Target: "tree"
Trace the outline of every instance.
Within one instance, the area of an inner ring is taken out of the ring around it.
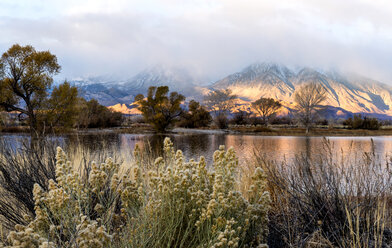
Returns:
[[[75,124],[77,120],[79,113],[79,106],[80,100],[78,96],[78,91],[77,87],[70,85],[66,80],[65,82],[52,90],[51,96],[48,100],[46,105],[47,113],[45,117],[45,121],[48,125],[52,127],[57,126],[61,126],[65,128],[72,128]]]
[[[38,110],[43,104],[47,96],[47,90],[51,87],[53,80],[52,76],[59,72],[61,67],[57,62],[56,56],[47,51],[37,51],[31,46],[22,46],[15,44],[4,53],[0,60],[0,105],[6,112],[16,111],[28,117],[30,128],[32,132],[38,128],[37,118]],[[25,107],[21,107],[20,102],[22,101]]]
[[[234,114],[230,122],[237,125],[246,125],[250,123],[250,119],[251,113],[250,111],[246,111],[244,110],[238,109]]]
[[[316,117],[318,113],[322,108],[321,103],[326,100],[326,91],[324,87],[319,84],[311,83],[303,86],[297,91],[295,92],[294,99],[297,105],[296,108],[296,114],[299,120],[306,128],[306,133],[308,133],[311,125]]]
[[[1,111],[0,114],[0,132],[5,125],[6,120],[5,116]]]
[[[184,96],[175,92],[171,92],[168,97],[169,90],[169,86],[163,86],[157,87],[151,86],[148,90],[147,98],[145,100],[142,94],[137,95],[135,98],[139,105],[139,109],[142,113],[146,121],[152,125],[156,131],[160,132],[164,132],[169,126],[173,124],[182,113],[183,111],[181,108],[181,102],[185,100]]]
[[[190,109],[186,112],[182,112],[184,113],[181,115],[180,127],[181,126],[189,128],[197,128],[204,127],[208,126],[211,122],[212,118],[210,114],[204,107],[200,105],[200,103],[194,100],[190,100],[188,107]]]
[[[78,119],[78,126],[86,128],[103,128],[120,126],[123,120],[123,116],[121,112],[112,111],[106,107],[100,104],[97,100],[93,99],[89,101],[83,100],[85,99],[80,99],[80,109]]]
[[[276,114],[276,113],[281,107],[282,106],[280,102],[275,100],[272,98],[265,98],[261,97],[261,98],[252,103],[252,107],[256,110],[263,119],[264,124],[267,126],[269,121],[272,116]]]
[[[231,90],[229,89],[225,89],[227,90],[215,90],[208,93],[209,94],[204,97],[204,102],[209,109],[209,110],[213,112],[216,116],[224,114],[228,114],[234,106],[234,100],[235,100],[237,96],[232,94]]]
[[[225,89],[227,90],[215,90],[208,93],[209,94],[204,97],[204,102],[205,104],[208,108],[208,110],[214,113],[214,119],[219,128],[227,128],[227,122],[228,124],[227,116],[235,105],[235,100],[237,96],[232,94],[232,93],[230,89]]]
[[[360,114],[358,115],[354,115],[353,119],[352,117],[351,117],[344,121],[343,124],[348,126],[349,129],[360,129],[377,130],[380,128],[381,124],[376,118],[371,118],[364,116],[364,117]]]

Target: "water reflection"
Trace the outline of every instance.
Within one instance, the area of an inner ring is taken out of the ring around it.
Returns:
[[[156,156],[161,155],[164,137],[170,137],[175,145],[175,149],[181,149],[187,158],[192,158],[197,159],[201,156],[205,156],[208,162],[211,162],[213,153],[221,145],[234,148],[239,156],[243,161],[252,157],[255,152],[267,156],[267,158],[277,160],[289,160],[300,154],[304,154],[311,157],[326,153],[325,139],[321,137],[285,137],[245,135],[193,133],[161,135],[143,134],[123,134],[107,133],[105,134],[95,134],[73,135],[58,137],[51,137],[58,139],[65,146],[72,146],[78,143],[93,151],[97,152],[107,149],[118,150],[123,154],[127,154],[131,155],[136,143],[142,148],[147,149]],[[392,137],[388,136],[380,137],[328,137],[330,147],[337,156],[343,152],[346,156],[356,156],[365,152],[371,152],[374,144],[375,153],[381,158],[392,155]],[[19,135],[1,135],[0,139],[7,139],[17,143]]]

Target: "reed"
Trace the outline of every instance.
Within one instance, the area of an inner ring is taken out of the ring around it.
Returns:
[[[322,148],[326,150],[324,155],[314,156],[300,154],[292,161],[277,162],[269,160],[262,155],[255,154],[255,166],[261,166],[267,175],[267,187],[271,196],[271,206],[269,226],[270,230],[269,243],[270,247],[382,247],[381,245],[389,244],[385,232],[389,233],[392,227],[390,222],[392,209],[390,204],[392,180],[392,173],[389,159],[384,164],[379,161],[386,161],[377,157],[374,152],[365,153],[355,156],[344,153],[336,153],[330,143],[326,139]],[[315,245],[315,239],[321,240],[319,246]]]

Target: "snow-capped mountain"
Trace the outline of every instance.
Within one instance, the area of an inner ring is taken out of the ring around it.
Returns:
[[[105,79],[101,77],[72,80],[71,83],[72,83],[80,88],[81,94],[86,100],[97,99],[102,104],[106,106],[112,106],[118,104],[131,104],[136,94],[146,94],[149,87],[152,86],[169,86],[170,91],[177,91],[186,96],[190,96],[195,93],[195,80],[184,70],[173,68],[168,69],[161,66],[156,66],[154,67],[143,71],[137,74],[133,77],[127,80],[117,80]]]
[[[240,72],[232,74],[218,81],[211,86],[215,89],[231,89],[233,93],[245,100],[250,101],[254,101],[261,97],[269,97],[280,100],[285,104],[292,105],[294,101],[293,96],[295,91],[302,85],[311,82],[321,84],[327,91],[328,98],[324,104],[333,107],[342,109],[354,113],[368,113],[392,116],[392,87],[374,80],[351,74],[344,74],[334,71],[323,72],[323,71],[310,68],[301,68],[296,71],[290,69],[282,65],[268,63],[252,64]]]
[[[141,93],[146,94],[149,87],[165,85],[169,86],[170,91],[176,91],[184,95],[189,99],[202,100],[204,95],[214,89],[231,89],[233,93],[240,97],[240,104],[242,109],[248,109],[251,102],[263,97],[270,97],[281,101],[287,110],[294,107],[294,93],[304,84],[311,82],[321,84],[327,91],[327,99],[324,104],[329,106],[329,112],[334,111],[336,116],[345,116],[349,113],[362,113],[375,114],[379,116],[392,116],[392,86],[354,74],[341,73],[337,71],[325,71],[308,67],[292,69],[280,64],[268,63],[256,63],[245,68],[241,71],[227,76],[213,83],[208,87],[201,87],[191,74],[184,70],[163,67],[157,66],[141,72],[127,80],[115,80],[108,77],[97,77],[70,81],[79,87],[83,95],[87,100],[95,98],[102,104],[125,113],[132,113],[136,111],[131,105],[136,95]]]
[[[195,85],[195,79],[191,77],[187,71],[181,69],[173,68],[165,68],[161,66],[156,66],[152,68],[141,72],[136,75],[129,80],[125,82],[121,85],[121,89],[130,92],[135,92],[146,91],[151,86],[169,86],[170,90],[182,92],[182,94],[187,95],[192,92],[192,89]]]

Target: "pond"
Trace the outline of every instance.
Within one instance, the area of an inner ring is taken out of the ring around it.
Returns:
[[[234,148],[241,161],[245,162],[253,157],[254,153],[261,154],[270,159],[279,161],[292,159],[297,155],[304,154],[310,156],[315,156],[325,154],[330,149],[334,156],[362,156],[364,152],[374,152],[381,161],[392,155],[392,136],[360,137],[314,137],[292,136],[266,136],[213,133],[187,132],[183,133],[176,133],[164,135],[144,134],[92,133],[75,135],[57,136],[51,137],[58,140],[62,146],[71,146],[77,144],[81,144],[94,151],[98,152],[104,149],[113,149],[123,154],[127,154],[131,155],[136,144],[147,149],[151,150],[154,154],[158,155],[162,149],[164,137],[170,137],[174,144],[176,149],[181,149],[187,158],[192,158],[197,159],[201,156],[205,156],[207,161],[211,162],[214,151],[218,149],[220,145]],[[0,139],[8,139],[17,144],[21,135],[11,134],[7,135],[3,134]]]

